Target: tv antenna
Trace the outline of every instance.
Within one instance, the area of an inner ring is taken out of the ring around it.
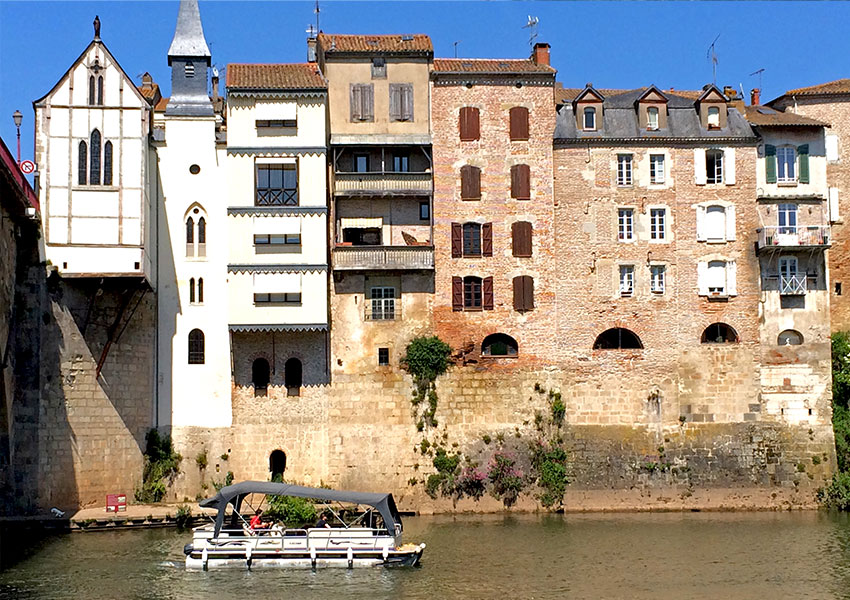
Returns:
[[[710,45],[707,52],[707,59],[710,59],[712,63],[713,75],[713,82],[716,86],[716,72],[718,60],[715,49],[715,45],[721,34],[720,33]]]
[[[527,23],[522,27],[530,30],[529,45],[533,47],[534,41],[538,35],[537,29],[538,29],[539,18],[529,15],[528,14]]]
[[[765,70],[765,68],[761,68],[754,72],[749,75],[752,76],[758,75],[759,79],[759,90],[763,89],[762,88],[762,75]]]
[[[315,27],[317,33],[320,29],[319,27],[320,9],[319,4],[319,0],[316,0],[315,5],[314,12],[316,16],[316,23]]]
[[[454,58],[457,58],[457,48],[458,44],[463,40],[460,40],[453,42],[454,52]]]

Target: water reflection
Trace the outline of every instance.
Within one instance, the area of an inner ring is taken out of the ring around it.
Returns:
[[[86,598],[94,600],[119,598],[192,600],[213,597],[259,599],[289,597],[302,599],[353,598],[421,599],[564,598],[710,598],[749,599],[768,595],[791,598],[844,598],[850,589],[850,518],[820,513],[674,513],[668,514],[443,516],[406,519],[406,539],[428,543],[422,568],[300,571],[279,570],[194,572],[183,569],[182,548],[190,534],[164,530],[76,534],[50,540],[33,556],[0,574],[0,598]]]

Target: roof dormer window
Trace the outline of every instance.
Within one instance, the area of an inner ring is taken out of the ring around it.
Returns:
[[[709,129],[720,129],[720,107],[713,106],[708,108],[707,117],[707,123]]]
[[[592,131],[597,129],[596,124],[596,109],[593,107],[585,107],[583,111],[583,129],[587,131]]]
[[[656,107],[649,107],[647,110],[647,129],[651,130],[655,130],[659,129],[659,109]]]

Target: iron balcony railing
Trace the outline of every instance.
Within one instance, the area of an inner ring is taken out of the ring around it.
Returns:
[[[757,229],[759,250],[773,248],[828,248],[830,244],[830,228],[827,224],[819,226],[770,226]]]
[[[425,172],[336,172],[334,179],[334,194],[339,195],[430,195],[432,188],[432,173]]]
[[[434,250],[432,246],[337,246],[333,251],[333,270],[429,270],[434,268]]]

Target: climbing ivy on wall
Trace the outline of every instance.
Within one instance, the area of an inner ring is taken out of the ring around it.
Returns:
[[[400,361],[412,376],[414,385],[412,401],[418,431],[422,431],[426,427],[437,427],[437,422],[435,417],[438,400],[435,384],[437,377],[445,373],[449,365],[451,347],[436,336],[424,336],[413,339],[407,347],[405,356]]]
[[[829,484],[818,491],[818,498],[824,506],[850,512],[850,332],[836,332],[831,336],[832,346],[833,421],[838,470]]]

